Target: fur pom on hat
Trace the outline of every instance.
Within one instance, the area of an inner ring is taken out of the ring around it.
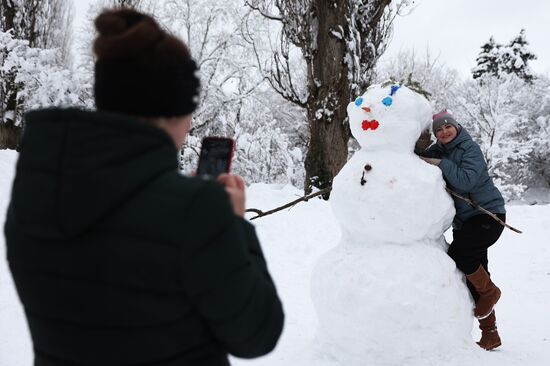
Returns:
[[[122,8],[104,11],[96,18],[95,23],[98,33],[93,49],[96,56],[94,93],[97,109],[146,117],[174,117],[188,115],[196,109],[198,103],[199,81],[196,75],[197,68],[186,45],[180,40],[164,31],[152,17],[131,9]]]
[[[445,109],[438,113],[432,116],[433,121],[432,124],[432,130],[435,135],[435,133],[436,129],[445,124],[449,124],[453,125],[458,131],[460,129],[459,125],[451,114]]]

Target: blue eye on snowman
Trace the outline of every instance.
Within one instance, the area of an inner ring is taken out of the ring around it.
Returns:
[[[393,103],[393,99],[392,97],[397,91],[401,86],[399,85],[392,85],[391,88],[389,96],[383,98],[381,102],[386,106],[391,106]]]

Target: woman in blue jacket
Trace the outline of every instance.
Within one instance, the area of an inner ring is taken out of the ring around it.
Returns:
[[[494,306],[500,297],[501,291],[491,280],[488,270],[488,248],[498,240],[504,227],[494,219],[463,200],[453,197],[456,210],[456,214],[453,223],[453,240],[448,250],[449,256],[455,261],[458,268],[466,275],[468,287],[475,302],[474,316],[479,320],[482,337],[478,344],[483,348],[489,350],[501,346],[501,340],[497,332]],[[472,201],[505,221],[505,212],[504,199],[489,175],[484,157],[479,146],[459,123],[445,110],[433,116],[433,129],[437,142],[420,155],[424,160],[440,168],[449,188]]]

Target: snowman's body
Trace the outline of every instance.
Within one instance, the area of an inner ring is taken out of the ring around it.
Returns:
[[[445,190],[445,183],[438,168],[427,164],[413,154],[414,143],[431,118],[431,107],[424,98],[404,87],[391,91],[390,87],[373,86],[360,98],[348,106],[351,131],[362,147],[348,162],[334,180],[330,200],[334,213],[342,228],[341,244],[322,256],[315,268],[312,281],[312,296],[319,318],[318,342],[321,347],[339,364],[374,364],[381,354],[393,353],[391,359],[397,364],[406,364],[407,360],[466,346],[471,342],[471,303],[462,277],[447,254],[443,233],[449,227],[455,212],[453,202]],[[393,100],[390,106],[385,104],[381,101],[389,97]],[[434,345],[434,333],[439,334]]]
[[[426,163],[414,155],[391,151],[370,151],[360,150],[348,161],[334,180],[330,201],[336,217],[351,241],[355,238],[364,243],[382,243],[387,242],[399,245],[410,245],[415,241],[440,240],[443,227],[448,227],[454,215],[453,203],[444,188],[444,182],[439,169]],[[364,168],[370,165],[370,171]],[[360,184],[362,178],[365,184]]]

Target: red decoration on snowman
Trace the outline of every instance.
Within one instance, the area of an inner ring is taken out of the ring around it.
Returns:
[[[375,130],[379,127],[380,123],[376,120],[364,120],[362,123],[362,129],[365,130],[365,131],[370,129]]]

